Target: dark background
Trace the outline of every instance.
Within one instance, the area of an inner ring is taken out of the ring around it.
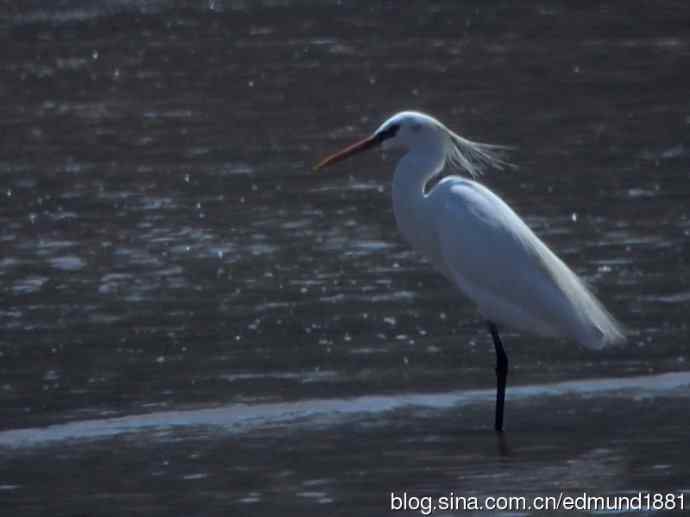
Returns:
[[[432,2],[401,3],[276,1],[96,2],[7,2],[0,7],[0,435],[0,515],[223,515],[386,514],[390,490],[414,494],[537,494],[594,489],[596,494],[688,490],[688,370],[687,313],[689,290],[690,11],[685,2]],[[372,153],[315,176],[310,167],[322,156],[369,133],[386,117],[405,108],[427,111],[470,139],[512,145],[517,170],[489,173],[481,180],[507,200],[566,262],[585,278],[629,332],[629,342],[621,348],[592,353],[572,343],[506,333],[512,369],[506,413],[508,448],[499,445],[491,429],[494,360],[491,342],[475,309],[400,240],[392,217],[389,186],[396,157]]]

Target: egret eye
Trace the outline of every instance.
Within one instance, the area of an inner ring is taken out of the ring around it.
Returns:
[[[394,124],[386,129],[379,132],[377,136],[380,142],[382,142],[388,139],[395,137],[400,127],[399,124]]]

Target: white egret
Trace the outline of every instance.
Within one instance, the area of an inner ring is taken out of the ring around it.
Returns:
[[[536,335],[571,339],[582,345],[597,349],[625,339],[622,329],[584,284],[533,232],[517,214],[498,196],[478,182],[455,175],[434,181],[446,165],[457,166],[474,178],[488,166],[501,167],[506,164],[500,159],[501,147],[471,141],[457,135],[433,117],[417,112],[408,111],[396,114],[387,120],[370,136],[324,159],[315,166],[317,170],[379,145],[386,149],[401,148],[405,153],[395,169],[392,192],[394,214],[402,236],[475,304],[486,321],[495,345],[497,385],[495,429],[500,432],[503,428],[503,411],[508,361],[498,330],[501,325]]]

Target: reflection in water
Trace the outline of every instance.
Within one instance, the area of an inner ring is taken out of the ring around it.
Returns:
[[[3,37],[0,90],[8,100],[0,120],[0,442],[0,492],[4,509],[18,515],[142,514],[147,515],[309,514],[380,515],[389,491],[533,494],[563,488],[618,493],[642,489],[687,490],[687,303],[690,286],[687,73],[690,56],[687,7],[663,0],[631,17],[628,1],[584,6],[473,2],[397,5],[290,0],[284,2],[194,1],[64,0],[54,5],[31,0],[10,5],[0,20]],[[364,157],[329,175],[313,175],[310,166],[326,151],[364,135],[388,114],[410,108],[430,112],[470,138],[512,145],[518,170],[483,177],[594,289],[630,332],[629,345],[595,354],[566,343],[507,335],[513,367],[509,384],[507,457],[487,430],[493,399],[493,350],[475,310],[399,240],[391,212],[389,187],[395,156]]]

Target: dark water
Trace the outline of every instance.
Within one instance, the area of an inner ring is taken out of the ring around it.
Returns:
[[[2,4],[0,18],[0,114],[0,515],[387,515],[389,492],[406,490],[413,495],[548,495],[589,491],[604,495],[646,490],[690,495],[690,377],[687,312],[690,295],[690,96],[690,10],[684,2],[533,3],[475,2],[398,3],[267,1],[150,2],[67,0]],[[631,333],[628,345],[596,353],[562,342],[505,334],[511,360],[505,444],[491,432],[494,350],[477,312],[398,239],[389,200],[394,157],[364,156],[317,177],[310,166],[324,154],[368,133],[390,113],[409,108],[428,111],[469,138],[517,146],[511,158],[520,169],[484,177],[595,290]]]

